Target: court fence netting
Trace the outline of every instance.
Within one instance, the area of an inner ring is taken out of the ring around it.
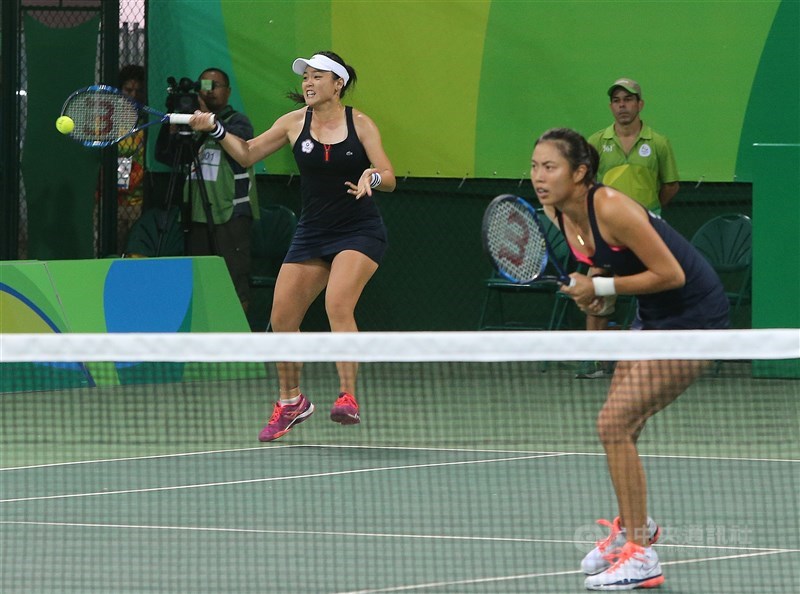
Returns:
[[[404,332],[262,334],[0,334],[0,590],[4,592],[406,592],[583,592],[582,557],[609,532],[594,520],[615,518],[618,508],[596,422],[611,387],[627,375],[631,402],[656,386],[678,381],[682,362],[709,361],[680,397],[649,419],[636,442],[647,480],[648,513],[662,528],[656,545],[669,591],[712,593],[795,592],[800,579],[800,378],[780,372],[800,357],[800,329],[708,331]],[[279,393],[275,362],[303,362],[300,387],[317,410],[276,442],[257,441]],[[356,391],[362,422],[347,427],[330,421],[329,410],[341,389],[335,361],[359,362]],[[587,364],[614,370],[592,380],[576,377]]]

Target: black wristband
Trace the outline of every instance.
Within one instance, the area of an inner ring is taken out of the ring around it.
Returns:
[[[209,133],[211,137],[218,141],[222,140],[225,136],[227,132],[221,122],[217,121],[216,122],[214,130]]]

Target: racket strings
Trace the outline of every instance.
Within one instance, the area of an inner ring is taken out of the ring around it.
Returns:
[[[547,251],[545,238],[538,226],[523,206],[511,201],[503,201],[496,204],[494,210],[489,218],[487,234],[488,247],[501,271],[511,277],[519,279],[531,279],[541,274],[547,263]]]
[[[139,119],[139,110],[125,97],[114,93],[96,92],[84,92],[73,97],[64,110],[64,114],[72,119],[75,125],[72,135],[75,139],[83,141],[110,142],[127,134],[137,126]]]

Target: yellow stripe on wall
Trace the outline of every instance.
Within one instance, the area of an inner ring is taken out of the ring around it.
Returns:
[[[355,68],[359,80],[351,95],[345,96],[345,101],[370,116],[380,128],[384,146],[398,176],[439,174],[450,177],[474,174],[474,155],[477,110],[484,40],[491,2],[487,0],[475,1],[413,1],[361,2],[349,0],[332,0],[332,34],[334,50]],[[415,171],[413,163],[425,163],[428,171]]]

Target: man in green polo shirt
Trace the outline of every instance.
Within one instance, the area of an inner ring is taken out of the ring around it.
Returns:
[[[679,189],[677,166],[669,139],[643,123],[639,115],[644,106],[640,84],[629,78],[619,78],[609,88],[610,108],[614,118],[614,123],[589,137],[588,142],[596,148],[599,154],[598,181],[616,189],[635,199],[655,214],[660,215],[662,208],[668,204]],[[606,377],[613,372],[613,362],[587,362],[575,377],[586,379]],[[614,312],[614,303],[607,300],[607,308],[603,316],[587,315],[587,330],[604,330],[608,328],[610,317]]]
[[[679,190],[677,164],[668,138],[643,123],[639,115],[644,107],[640,85],[632,79],[622,78],[615,81],[609,89],[610,108],[615,120],[612,125],[593,134],[588,140],[598,151],[600,158],[597,180],[630,196],[658,215]]]

